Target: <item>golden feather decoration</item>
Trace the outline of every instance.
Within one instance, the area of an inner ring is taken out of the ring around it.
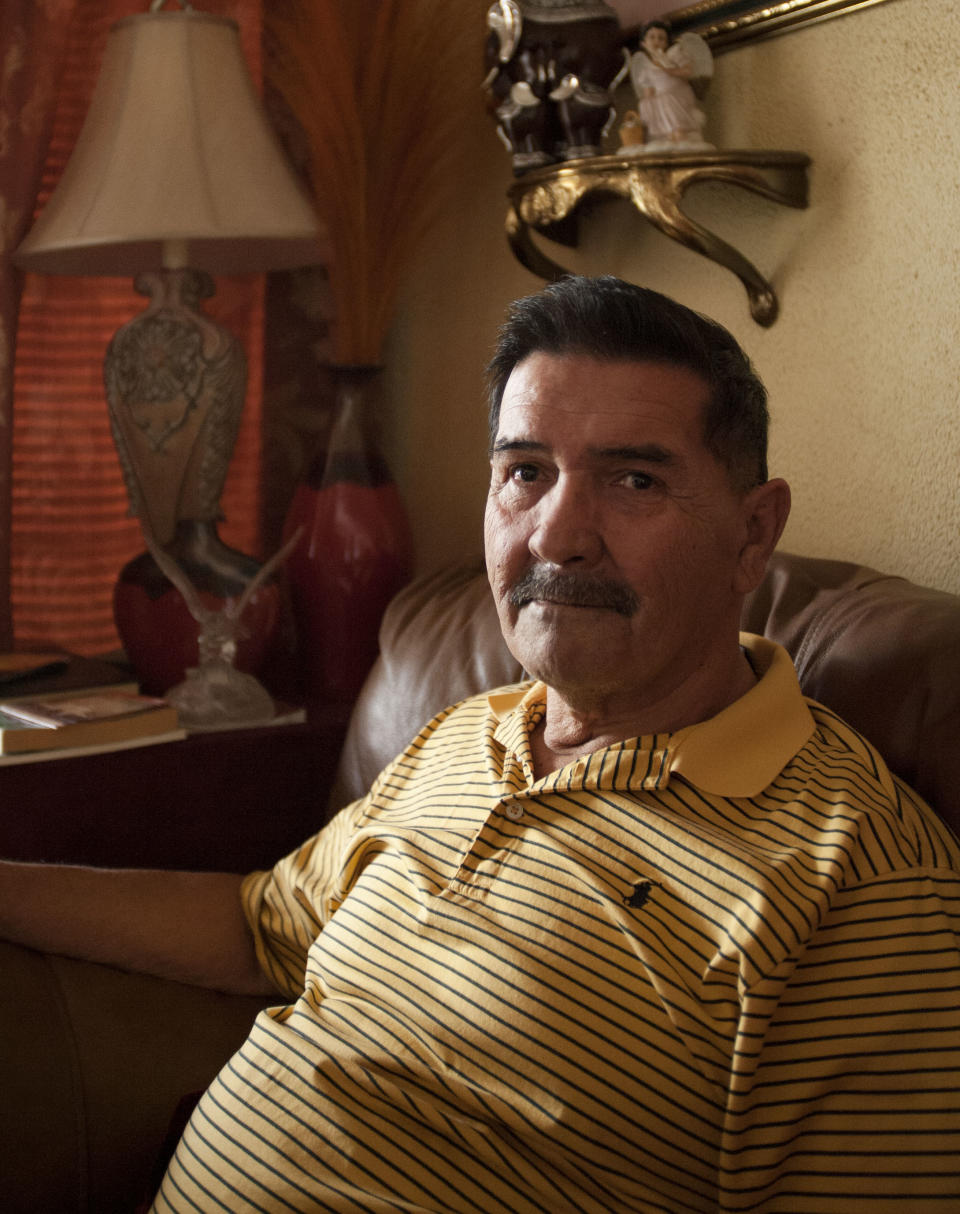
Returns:
[[[392,320],[403,269],[450,197],[464,153],[458,128],[472,105],[480,106],[484,0],[273,0],[265,5],[266,66],[269,82],[305,137],[307,156],[306,171],[316,208],[329,233],[334,256],[328,272],[336,312],[332,332],[334,360],[340,363],[377,364]]]

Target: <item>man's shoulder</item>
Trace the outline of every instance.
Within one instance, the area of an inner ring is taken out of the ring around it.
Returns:
[[[836,784],[838,788],[848,786],[859,787],[882,802],[896,803],[900,789],[907,789],[907,785],[892,773],[880,752],[865,736],[829,706],[805,695],[804,699],[814,721],[815,729],[807,749],[818,759],[811,771],[811,779],[818,779],[826,789]],[[918,794],[908,790],[912,799],[918,804],[924,804]]]
[[[960,870],[960,845],[948,826],[914,789],[892,772],[881,754],[864,735],[828,706],[807,697],[806,702],[816,725],[814,734],[783,775],[788,780],[802,777],[807,799],[834,809],[837,820],[847,822],[858,839],[868,838],[872,847],[882,835],[890,839],[892,868],[904,865]]]

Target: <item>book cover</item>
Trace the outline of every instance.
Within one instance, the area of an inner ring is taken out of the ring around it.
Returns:
[[[180,728],[173,730],[141,737],[127,738],[111,742],[78,746],[65,746],[52,749],[26,751],[15,753],[0,753],[0,767],[40,762],[50,762],[55,760],[80,758],[179,741],[186,739],[189,735],[185,729]]]
[[[42,676],[64,670],[67,664],[67,656],[58,652],[0,652],[0,686],[34,676]]]
[[[119,690],[108,689],[92,693],[54,696],[0,703],[0,753],[5,754],[119,742],[124,739],[145,737],[178,729],[177,711],[163,700]]]
[[[0,652],[0,700],[12,702],[71,691],[83,692],[99,690],[109,687],[136,693],[140,689],[129,665],[103,657],[90,657],[55,651],[42,652]]]

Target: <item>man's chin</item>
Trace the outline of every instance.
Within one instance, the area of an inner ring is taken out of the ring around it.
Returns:
[[[625,652],[623,635],[615,625],[627,623],[622,617],[608,608],[584,607],[535,601],[520,608],[507,640],[512,653],[531,676],[554,686],[589,679],[612,664],[616,667]]]

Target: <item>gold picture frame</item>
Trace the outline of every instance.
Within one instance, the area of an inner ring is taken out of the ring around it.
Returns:
[[[696,3],[674,9],[666,5],[645,5],[645,19],[661,18],[668,21],[674,35],[687,31],[698,33],[706,39],[714,53],[754,40],[770,37],[835,17],[859,11],[890,0],[778,0],[774,2],[758,3],[754,0],[700,0]]]

